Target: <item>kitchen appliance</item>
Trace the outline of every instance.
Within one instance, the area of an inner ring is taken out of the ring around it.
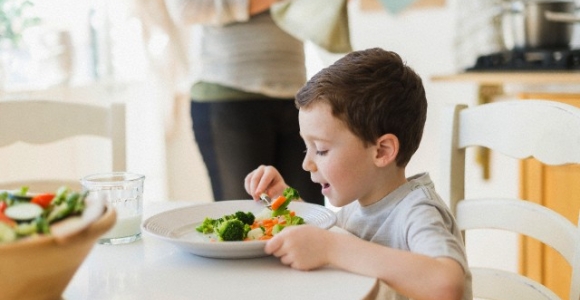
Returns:
[[[565,48],[561,49],[524,49],[520,50],[516,49],[479,56],[476,61],[474,66],[466,69],[466,71],[508,71],[512,70],[529,71],[564,70],[580,70],[580,49],[572,49]]]
[[[469,71],[511,71],[580,70],[580,49],[573,49],[571,45],[574,23],[579,22],[580,18],[575,15],[576,8],[574,0],[511,0],[503,2],[501,24],[501,32],[504,43],[504,50],[494,53],[479,56],[472,67],[465,69]]]
[[[564,48],[569,46],[573,35],[574,23],[580,22],[580,18],[575,15],[575,11],[577,10],[575,2],[571,0],[511,0],[502,2],[501,15],[501,34],[503,38],[504,46],[507,50],[518,49],[527,49],[536,48],[540,49],[553,48]]]

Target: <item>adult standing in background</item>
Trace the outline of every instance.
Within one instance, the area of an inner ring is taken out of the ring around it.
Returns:
[[[248,198],[243,183],[245,176],[259,164],[273,165],[282,173],[288,184],[297,189],[306,202],[325,204],[320,186],[311,182],[309,173],[301,168],[305,147],[299,134],[298,111],[294,104],[294,95],[307,79],[303,43],[278,27],[272,18],[269,9],[276,0],[165,0],[173,18],[181,24],[201,24],[202,29],[199,80],[191,87],[191,114],[194,135],[204,162],[208,170],[215,200]]]

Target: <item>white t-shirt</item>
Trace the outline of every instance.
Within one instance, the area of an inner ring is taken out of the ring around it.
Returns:
[[[465,273],[465,287],[463,299],[472,299],[471,274],[468,267],[462,236],[448,207],[441,199],[434,189],[434,185],[427,173],[422,173],[409,178],[407,183],[401,186],[376,203],[363,207],[356,201],[342,208],[337,214],[338,220],[336,225],[363,239],[393,248],[410,251],[432,257],[449,257],[460,263]],[[408,299],[399,294],[397,299]]]

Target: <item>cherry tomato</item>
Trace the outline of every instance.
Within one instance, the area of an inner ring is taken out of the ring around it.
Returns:
[[[0,222],[1,222],[5,223],[12,227],[16,226],[16,222],[10,218],[5,215],[4,212],[0,212]],[[4,203],[3,201],[2,203]]]
[[[51,193],[42,193],[44,194],[39,194],[35,196],[31,199],[31,203],[33,203],[37,204],[43,208],[47,208],[50,204],[55,196],[55,194]]]

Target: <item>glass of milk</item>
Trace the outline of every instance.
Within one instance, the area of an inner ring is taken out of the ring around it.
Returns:
[[[81,179],[81,183],[84,191],[89,191],[90,196],[95,197],[103,197],[109,205],[115,209],[117,216],[116,224],[107,232],[99,238],[98,243],[103,244],[123,244],[132,242],[141,238],[141,226],[143,207],[143,187],[145,176],[143,175],[125,172],[109,172],[89,175]]]

